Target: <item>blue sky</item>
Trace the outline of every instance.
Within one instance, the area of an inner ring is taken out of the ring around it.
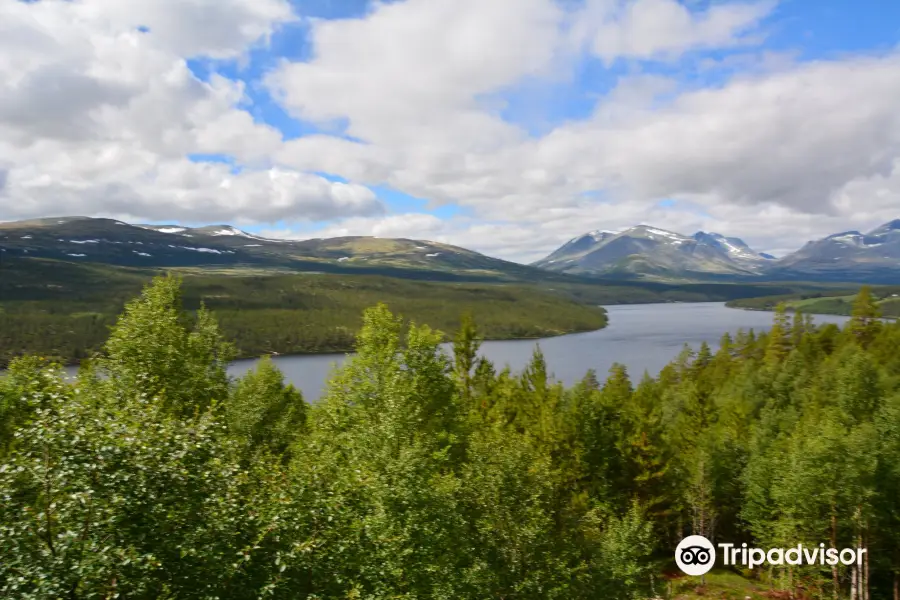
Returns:
[[[900,214],[900,115],[900,2],[865,0],[403,0],[380,4],[362,0],[222,0],[211,14],[207,0],[131,0],[127,9],[105,0],[39,1],[0,4],[0,17],[18,36],[0,43],[0,181],[0,220],[64,213],[109,216],[135,222],[231,223],[271,236],[375,235],[434,239],[517,260],[533,260],[582,232],[648,223],[688,234],[701,229],[742,237],[762,252],[784,253],[837,230],[872,228]]]
[[[623,77],[636,72],[673,77],[686,89],[720,86],[749,67],[747,62],[729,63],[729,59],[744,57],[758,58],[760,53],[782,53],[797,61],[834,60],[850,54],[884,53],[896,47],[900,38],[900,3],[875,0],[783,0],[759,25],[765,40],[758,45],[688,52],[677,59],[663,63],[622,59],[609,66],[596,58],[585,56],[572,65],[570,74],[555,81],[544,79],[527,79],[496,94],[507,106],[498,112],[504,120],[521,127],[538,138],[567,122],[587,118],[593,111],[598,99],[609,93]],[[368,2],[360,0],[304,0],[291,3],[303,20],[282,27],[273,35],[269,45],[251,51],[248,60],[226,62],[192,60],[189,64],[198,77],[207,78],[212,71],[246,83],[249,110],[257,121],[276,127],[288,140],[321,133],[344,137],[340,123],[323,125],[292,118],[272,97],[261,83],[265,74],[284,60],[304,62],[313,56],[309,19],[363,19],[371,9]],[[471,212],[453,205],[432,207],[427,199],[416,197],[385,185],[370,186],[390,213],[423,212],[446,218]],[[691,10],[699,13],[717,4],[712,0],[687,2]],[[301,230],[315,230],[328,222],[302,224]],[[271,229],[273,224],[256,224],[246,228],[258,231]],[[670,208],[677,202],[665,198],[657,205]],[[320,173],[334,181],[347,181],[336,174]],[[200,156],[196,160],[221,160],[217,157]]]

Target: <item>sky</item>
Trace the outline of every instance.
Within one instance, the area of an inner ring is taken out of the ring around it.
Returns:
[[[231,224],[265,236],[297,239],[346,235],[413,238],[455,244],[508,260],[534,262],[578,234],[595,229],[618,230],[644,223],[686,234],[701,230],[741,237],[757,250],[783,256],[811,239],[846,230],[869,230],[900,215],[900,2],[883,0],[413,0],[0,0],[0,221],[49,216],[105,216],[134,223]]]

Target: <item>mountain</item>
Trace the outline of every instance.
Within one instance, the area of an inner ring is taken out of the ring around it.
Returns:
[[[373,273],[427,279],[546,279],[548,273],[535,268],[486,256],[463,248],[429,241],[367,237],[343,237],[326,239],[288,240],[269,239],[248,233],[230,225],[215,225],[193,228],[176,225],[134,225],[110,219],[81,217],[58,217],[23,221],[0,223],[0,249],[12,255],[134,267],[169,268],[173,267],[240,268],[298,272]]]
[[[865,234],[858,231],[847,231],[831,235],[819,240],[808,242],[799,250],[780,259],[771,272],[772,276],[782,278],[795,277],[801,274],[815,279],[842,281],[867,280],[887,283],[900,281],[900,219],[885,224]]]
[[[900,283],[900,218],[866,233],[847,231],[806,243],[801,249],[780,259],[768,254],[756,252],[740,239],[703,231],[687,236],[642,224],[622,232],[594,231],[571,240],[542,260],[532,263],[537,267],[556,272],[579,275],[652,279],[729,279],[776,281],[794,280],[886,283]]]
[[[713,233],[701,232],[688,236],[646,225],[640,225],[619,233],[607,231],[595,231],[573,239],[544,259],[532,264],[537,267],[561,273],[599,275],[640,275],[662,277],[692,277],[707,275],[757,276],[764,271],[770,259],[754,251],[740,239]]]
[[[57,217],[0,223],[0,251],[5,255],[133,267],[324,273],[375,274],[407,278],[453,281],[469,280],[570,282],[586,276],[623,280],[739,280],[749,282],[783,281],[864,282],[891,284],[900,282],[900,218],[866,233],[847,231],[806,243],[800,250],[780,259],[753,250],[741,239],[703,231],[688,236],[643,224],[620,232],[596,230],[575,238],[532,266],[494,258],[452,245],[414,239],[353,236],[323,239],[289,240],[263,238],[227,224],[191,228],[178,225],[135,225],[111,219],[80,217]]]

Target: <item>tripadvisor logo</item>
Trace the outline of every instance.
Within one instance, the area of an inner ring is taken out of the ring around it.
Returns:
[[[774,548],[767,551],[757,548],[751,548],[745,543],[738,547],[731,543],[718,543],[718,548],[722,551],[723,565],[728,566],[744,566],[750,569],[763,565],[822,565],[835,566],[840,563],[848,566],[853,564],[862,565],[867,548],[846,548],[839,550],[835,548],[826,548],[824,543],[816,547],[806,547],[801,544],[791,548]],[[675,557],[678,566],[686,575],[699,576],[708,573],[716,563],[716,550],[712,543],[703,536],[692,535],[682,540],[676,548]]]
[[[709,540],[702,536],[692,535],[682,540],[676,548],[675,557],[677,565],[684,573],[694,576],[700,576],[705,574],[711,570],[715,563],[716,551],[713,545]]]

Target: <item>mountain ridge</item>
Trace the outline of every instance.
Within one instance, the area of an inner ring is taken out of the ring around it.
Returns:
[[[45,218],[0,223],[0,249],[13,255],[79,262],[94,262],[131,267],[176,268],[250,268],[294,272],[373,273],[440,280],[492,278],[546,279],[561,276],[525,265],[488,256],[464,248],[426,240],[353,236],[299,240],[272,239],[254,235],[231,225],[221,224],[193,227],[170,224],[152,225],[127,223],[113,219],[82,217],[49,217]]]
[[[768,259],[756,253],[741,239],[712,232],[701,231],[689,236],[645,224],[641,224],[617,233],[612,231],[596,237],[593,232],[574,238],[544,259],[531,263],[539,268],[575,274],[612,274],[701,273],[705,272],[722,275],[753,275],[759,272],[759,266]]]
[[[817,240],[808,241],[800,249],[781,258],[755,251],[740,238],[702,231],[689,236],[644,224],[599,236],[593,231],[571,239],[546,257],[530,264],[542,269],[585,276],[648,278],[679,278],[732,277],[742,279],[778,280],[801,279],[832,281],[900,281],[900,219],[896,219],[865,233],[853,230],[836,233]]]
[[[133,224],[106,218],[63,216],[0,223],[0,249],[13,255],[78,262],[94,262],[133,267],[176,268],[250,268],[291,272],[375,273],[425,279],[450,280],[470,278],[552,280],[559,277],[662,281],[833,281],[886,283],[900,282],[900,219],[892,220],[868,232],[848,230],[806,242],[799,250],[780,258],[755,251],[740,238],[702,230],[688,236],[644,223],[621,231],[597,229],[571,239],[544,258],[527,265],[496,258],[453,245],[419,239],[352,236],[298,240],[264,238],[224,223],[191,228],[174,224]]]

